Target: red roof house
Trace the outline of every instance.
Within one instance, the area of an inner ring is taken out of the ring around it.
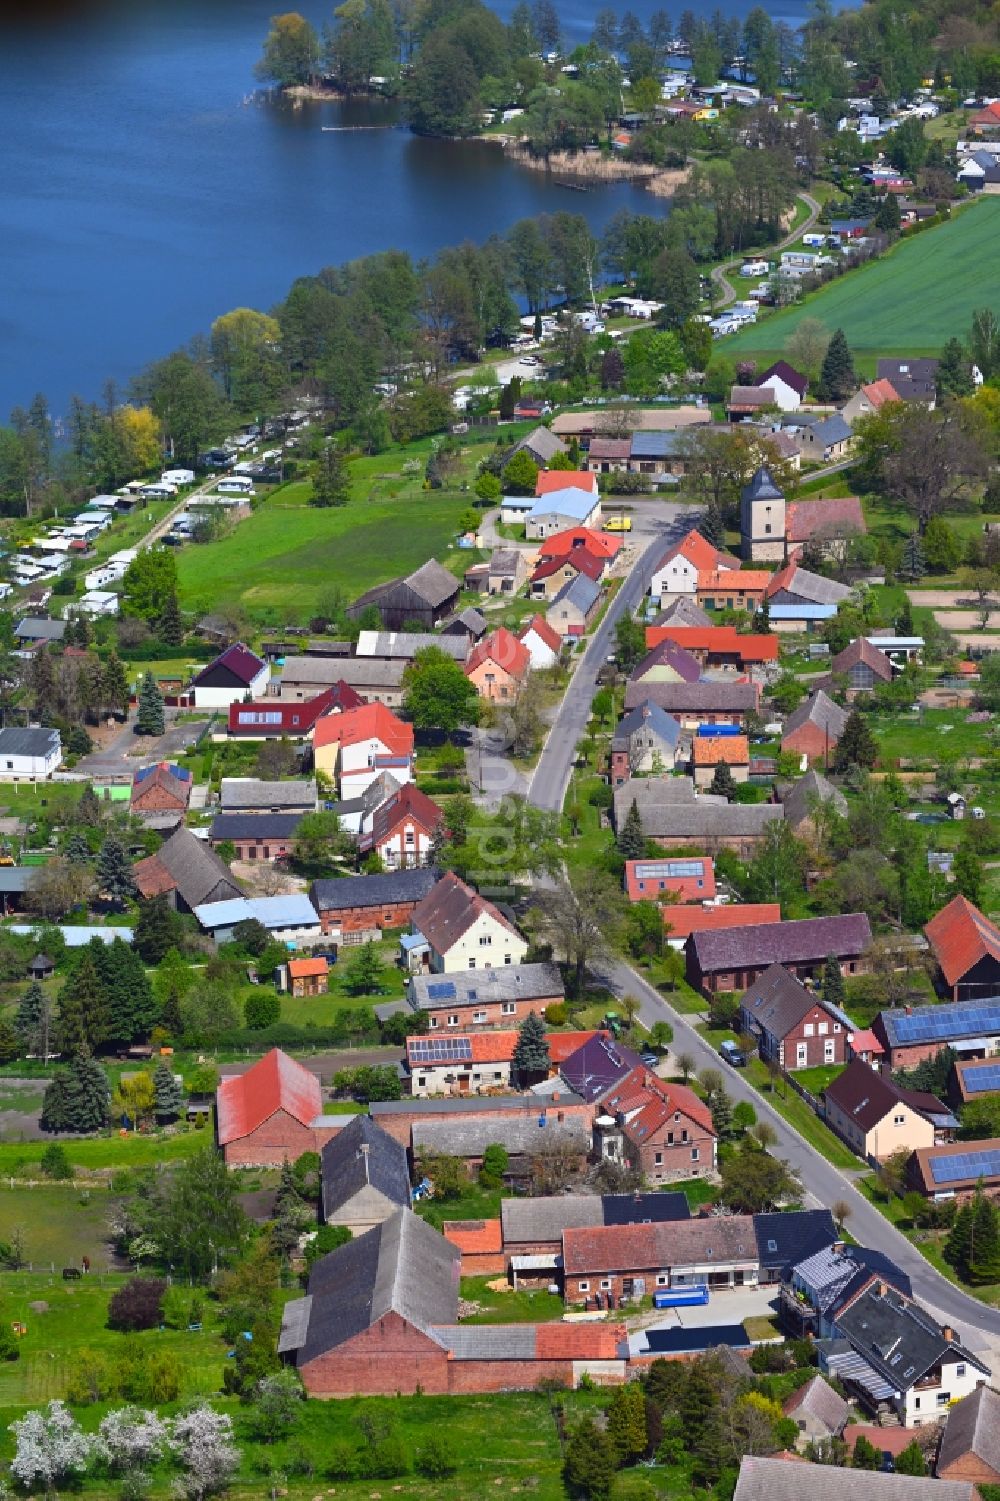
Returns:
[[[407,782],[412,778],[414,746],[413,726],[403,722],[384,704],[375,702],[341,713],[326,714],[315,723],[313,734],[313,752],[316,769],[339,778],[341,795],[346,798],[360,796],[383,771],[389,770],[399,783]]]
[[[322,1114],[322,1094],[318,1077],[279,1049],[273,1049],[244,1074],[221,1079],[216,1094],[218,1140],[228,1166],[280,1166],[285,1160],[294,1161],[301,1153],[318,1149],[313,1124]]]
[[[581,574],[597,582],[604,576],[606,560],[585,548],[579,547],[541,561],[533,572],[530,581],[532,597],[554,598],[561,588],[575,576]]]
[[[695,1093],[684,1085],[667,1083],[642,1065],[632,1069],[601,1102],[601,1114],[620,1121],[628,1158],[649,1182],[663,1182],[713,1171],[715,1166],[716,1134],[709,1109]]]
[[[731,903],[713,907],[683,904],[664,905],[663,910],[663,922],[668,927],[667,940],[671,946],[682,948],[691,933],[721,931],[781,922],[780,903]]]
[[[860,500],[856,496],[788,503],[786,507],[786,537],[789,545],[801,545],[811,538],[833,542],[840,541],[854,535],[864,535],[867,530]]]
[[[543,470],[537,475],[535,494],[537,498],[567,488],[581,489],[596,495],[598,490],[597,476],[589,471]]]
[[[552,535],[539,547],[539,555],[541,559],[560,556],[572,549],[582,547],[598,556],[611,560],[616,557],[624,544],[622,537],[598,531],[593,528],[583,527],[573,527]]]
[[[549,625],[541,614],[536,614],[524,625],[519,633],[518,638],[529,652],[531,667],[535,670],[551,666],[558,660],[562,646],[562,640],[557,631]]]
[[[625,890],[630,901],[657,900],[661,894],[676,895],[681,902],[700,902],[715,899],[716,889],[713,859],[707,856],[667,857],[653,859],[625,860]]]
[[[926,924],[924,930],[954,1001],[974,1000],[1000,993],[1000,929],[963,895],[957,895]]]
[[[646,647],[650,650],[664,640],[671,640],[690,651],[706,666],[734,666],[741,668],[778,659],[778,638],[773,635],[740,635],[733,626],[695,627],[666,625],[646,627]]]
[[[359,852],[377,851],[387,871],[427,865],[435,835],[444,817],[439,806],[413,783],[406,783],[374,812],[370,831],[363,833],[359,843]]]
[[[242,643],[236,643],[227,648],[192,679],[191,686],[195,708],[227,708],[236,700],[264,693],[270,677],[270,668],[258,656]]]
[[[233,738],[262,739],[279,738],[300,739],[309,736],[320,717],[361,707],[365,701],[349,684],[341,680],[306,701],[287,702],[269,697],[251,702],[240,701],[230,704],[228,716],[228,734]]]
[[[467,677],[475,683],[480,697],[492,700],[511,701],[515,699],[531,665],[531,655],[527,647],[505,627],[499,627],[475,647],[464,668]]]

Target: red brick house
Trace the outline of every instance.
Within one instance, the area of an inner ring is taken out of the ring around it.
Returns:
[[[848,1062],[847,1043],[854,1030],[847,1017],[834,1008],[828,1008],[814,991],[805,986],[780,964],[774,964],[759,977],[743,996],[740,1003],[740,1030],[756,1038],[760,1058],[765,1062],[773,1060],[787,1070]]]
[[[688,857],[668,857],[652,860],[625,860],[625,890],[630,901],[658,900],[662,894],[674,895],[683,903],[697,903],[713,900],[716,894],[714,863],[711,857],[705,856]]]
[[[374,851],[378,854],[387,870],[407,869],[425,865],[430,855],[434,837],[442,823],[443,815],[439,806],[413,783],[406,783],[374,812],[370,830],[359,839],[359,853]]]
[[[324,934],[339,935],[343,943],[359,943],[380,938],[383,930],[402,928],[409,922],[415,908],[434,886],[439,878],[437,868],[429,867],[383,874],[319,880],[313,883],[309,896],[319,916]]]
[[[501,1222],[499,1218],[482,1220],[444,1221],[442,1228],[445,1238],[461,1252],[461,1276],[503,1274],[506,1270],[506,1259],[503,1249]]]
[[[656,1290],[705,1283],[712,1289],[758,1285],[759,1254],[752,1216],[699,1217],[689,1221],[566,1229],[563,1234],[564,1297],[568,1304],[583,1304],[599,1295],[604,1303],[610,1294],[617,1303],[655,1294]]]
[[[786,721],[782,735],[781,749],[805,756],[811,761],[829,759],[843,733],[847,720],[847,712],[833,701],[821,688],[797,707]]]
[[[361,707],[365,701],[351,686],[342,680],[331,685],[318,695],[306,701],[286,701],[270,698],[230,704],[228,712],[228,733],[230,737],[256,740],[284,738],[301,739],[309,737],[320,717]]]
[[[856,913],[745,927],[721,932],[693,932],[685,946],[688,982],[707,993],[746,990],[773,964],[780,964],[802,979],[818,977],[830,955],[838,958],[844,976],[868,972],[867,954],[871,944],[871,932],[867,914]]]
[[[519,1026],[530,1011],[542,1016],[548,1006],[562,1002],[566,995],[558,965],[544,963],[495,965],[487,969],[457,970],[448,974],[424,973],[411,975],[408,987],[408,998],[412,1008],[427,1013],[431,1032],[440,1029],[456,1032],[489,1028],[510,1028]]]
[[[1000,929],[963,895],[957,895],[925,925],[924,931],[954,1002],[990,997],[1000,994]]]
[[[671,1182],[686,1177],[695,1177],[715,1170],[717,1133],[713,1129],[711,1111],[688,1087],[663,1081],[643,1066],[633,1069],[600,1103],[601,1115],[613,1118],[622,1135],[624,1156],[651,1183]],[[609,1149],[616,1138],[613,1131],[598,1127],[604,1157],[614,1155]]]
[[[286,988],[291,995],[298,998],[319,996],[327,993],[329,972],[329,965],[326,956],[318,956],[289,959],[285,966]]]
[[[692,627],[667,625],[646,627],[646,648],[650,650],[664,640],[670,640],[692,653],[704,667],[731,667],[741,671],[768,662],[777,661],[779,644],[776,635],[739,634],[733,626]]]
[[[213,848],[230,843],[234,846],[236,859],[252,862],[285,859],[294,852],[298,827],[303,815],[299,814],[236,813],[230,814],[223,813],[216,816],[209,830],[209,838]]]
[[[278,1049],[273,1049],[245,1073],[221,1079],[216,1094],[217,1135],[227,1166],[279,1166],[286,1160],[293,1161],[304,1152],[318,1150],[314,1124],[323,1113],[322,1095],[319,1077]]]
[[[667,929],[667,941],[672,948],[682,949],[692,933],[736,929],[752,925],[774,924],[782,921],[780,903],[727,903],[719,906],[710,907],[680,904],[664,905],[662,911],[664,924]]]
[[[415,1136],[419,1139],[430,1122],[459,1121],[474,1129],[479,1122],[483,1126],[482,1135],[487,1145],[493,1140],[501,1140],[510,1123],[521,1123],[535,1133],[551,1128],[558,1130],[568,1124],[588,1134],[593,1111],[590,1105],[567,1089],[553,1092],[542,1099],[536,1094],[504,1094],[469,1097],[406,1098],[396,1101],[372,1102],[368,1109],[372,1119],[386,1132],[411,1150],[415,1150]]]
[[[192,785],[191,773],[186,769],[167,762],[161,762],[137,771],[133,777],[130,805],[130,814],[140,817],[148,815],[176,814],[181,820],[188,809]]]

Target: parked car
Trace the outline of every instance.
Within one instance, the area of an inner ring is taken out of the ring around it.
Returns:
[[[719,1052],[722,1059],[733,1067],[745,1067],[747,1059],[736,1043],[730,1040],[725,1040],[720,1045]]]

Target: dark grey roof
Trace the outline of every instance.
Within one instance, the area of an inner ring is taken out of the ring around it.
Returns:
[[[671,747],[676,747],[680,732],[680,725],[677,719],[654,703],[647,701],[624,714],[616,727],[612,743],[613,749],[627,749],[631,736],[640,730],[645,729],[658,735],[662,741]]]
[[[711,616],[696,603],[692,595],[679,595],[673,602],[659,613],[652,623],[657,626],[672,624],[676,626],[690,626],[699,628],[711,626],[713,622]]]
[[[534,1361],[536,1354],[536,1326],[532,1324],[508,1324],[504,1325],[477,1325],[438,1327],[433,1331],[435,1339],[457,1360],[498,1361],[520,1360]]]
[[[490,574],[506,575],[515,576],[523,565],[521,553],[517,547],[495,547],[492,552],[488,565]]]
[[[1000,1475],[1000,1395],[990,1387],[981,1386],[949,1409],[937,1459],[937,1469],[939,1476],[949,1466],[971,1456]]]
[[[556,1124],[551,1116],[537,1110],[531,1113],[493,1117],[482,1116],[469,1118],[454,1115],[414,1122],[411,1129],[414,1156],[426,1151],[455,1156],[479,1158],[491,1144],[500,1144],[512,1155],[534,1155],[553,1146],[565,1147],[584,1155],[589,1151],[590,1135],[583,1122],[575,1119]]]
[[[64,620],[50,619],[42,617],[24,616],[14,628],[14,636],[20,641],[59,642],[63,640],[66,624]]]
[[[539,1242],[560,1241],[563,1229],[602,1226],[605,1222],[602,1198],[597,1195],[558,1195],[536,1198],[504,1198],[501,1202],[502,1237],[505,1246],[528,1245]]]
[[[812,724],[828,735],[830,747],[834,746],[842,735],[848,718],[847,712],[833,701],[823,690],[819,689],[813,695],[802,701],[785,722],[782,734],[783,739],[806,724]]]
[[[643,1223],[664,1223],[685,1220],[691,1218],[689,1202],[682,1191],[636,1191],[603,1195],[604,1225],[629,1225]]]
[[[255,809],[265,811],[292,807],[304,811],[314,811],[317,800],[317,788],[314,780],[267,781],[255,778],[224,777],[221,781],[220,794],[221,808],[226,812],[249,812]]]
[[[328,685],[342,680],[361,693],[370,690],[394,691],[401,688],[404,673],[408,663],[402,658],[389,659],[374,657],[325,658],[303,654],[286,659],[281,671],[281,684]]]
[[[273,839],[288,839],[294,836],[303,815],[292,813],[268,814],[218,814],[210,827],[210,836],[213,841],[252,839],[262,840]]]
[[[406,1148],[368,1116],[359,1116],[326,1142],[321,1153],[323,1215],[328,1221],[355,1195],[369,1185],[398,1207],[410,1207],[410,1184]]]
[[[946,1356],[970,1362],[989,1376],[989,1370],[955,1338],[946,1339],[941,1326],[920,1306],[905,1298],[893,1288],[875,1283],[870,1286],[848,1307],[841,1309],[836,1315],[837,1329],[863,1358],[897,1390],[907,1391]]]
[[[631,439],[631,458],[636,459],[647,459],[666,458],[685,451],[683,440],[686,436],[684,428],[667,431],[638,431],[633,433]]]
[[[760,976],[741,997],[740,1005],[753,1022],[779,1042],[814,1008],[822,1002],[815,992],[808,989],[782,965],[774,963]]]
[[[603,1033],[597,1033],[583,1044],[562,1063],[560,1073],[572,1090],[590,1103],[599,1100],[635,1068],[641,1067],[641,1059],[635,1052]]]
[[[838,1239],[832,1215],[829,1208],[758,1214],[753,1217],[761,1266],[779,1268],[783,1276],[788,1274],[792,1267]]]
[[[422,974],[411,977],[409,984],[409,999],[414,1008],[431,1012],[446,1010],[450,1007],[480,1002],[563,996],[564,987],[559,967],[551,962],[519,965],[501,965],[482,970],[453,972],[449,974]]]
[[[524,437],[511,449],[506,457],[505,462],[521,449],[527,448],[537,457],[547,464],[556,456],[568,452],[567,445],[546,427],[541,424]]]
[[[433,607],[438,607],[459,592],[459,582],[455,575],[434,559],[430,559],[419,568],[405,577],[405,582],[414,593]]]
[[[371,1102],[368,1110],[374,1119],[384,1115],[402,1114],[423,1116],[475,1114],[487,1112],[491,1115],[522,1112],[536,1116],[560,1105],[580,1105],[585,1102],[571,1091],[564,1091],[557,1101],[549,1094],[542,1096],[533,1093],[517,1095],[492,1096],[487,1099],[473,1096],[454,1096],[443,1098],[408,1098],[395,1101]]]
[[[811,425],[806,430],[811,438],[815,439],[818,444],[825,446],[847,441],[851,435],[851,428],[843,417],[839,413],[835,413]]]
[[[976,1491],[971,1483],[941,1480],[842,1468],[835,1466],[748,1456],[742,1459],[733,1501],[801,1501],[805,1495],[812,1501],[974,1501]]]
[[[15,756],[44,757],[60,747],[60,735],[58,730],[53,728],[24,728],[10,727],[0,730],[0,756]]]
[[[767,964],[817,961],[831,955],[843,956],[861,954],[871,945],[871,932],[867,914],[853,913],[844,915],[753,925],[737,929],[695,933],[689,938],[702,973],[743,969]],[[764,807],[755,808],[751,805],[741,811],[764,811]]]
[[[638,804],[646,837],[700,840],[716,838],[748,839],[762,837],[768,824],[783,817],[783,810],[779,804],[727,804],[723,802],[711,802],[706,798],[698,798],[695,802],[684,804]]]
[[[775,484],[769,470],[766,466],[761,466],[756,471],[747,485],[742,492],[742,499],[750,501],[773,499],[784,499],[783,493]]]
[[[405,869],[390,873],[347,877],[340,879],[321,879],[314,883],[309,894],[318,912],[344,910],[353,907],[378,907],[386,903],[417,902],[433,888],[440,876],[440,872],[435,866],[415,869]]]
[[[422,1331],[436,1324],[448,1325],[456,1322],[460,1256],[459,1250],[409,1209],[399,1209],[380,1225],[320,1259],[313,1266],[307,1287],[310,1301],[305,1336],[296,1347],[299,1367],[331,1350],[371,1326],[389,1312],[395,1312]]]
[[[843,794],[825,777],[815,769],[810,769],[799,779],[782,791],[781,798],[785,818],[795,829],[804,821],[812,817],[814,801],[831,802],[839,815],[847,817],[847,801]]]
[[[759,694],[756,686],[749,682],[738,682],[702,680],[698,682],[663,682],[630,681],[626,686],[625,705],[626,711],[647,698],[671,713],[717,712],[741,715],[757,708]]]
[[[849,1405],[818,1372],[812,1377],[787,1400],[784,1408],[786,1415],[798,1418],[808,1415],[818,1420],[831,1435],[839,1435],[846,1424],[850,1415]]]
[[[902,400],[926,400],[935,395],[939,360],[932,357],[904,359],[878,358],[876,374],[877,380],[888,379]]]
[[[202,905],[210,898],[221,901],[241,898],[243,894],[226,865],[205,841],[198,839],[188,828],[181,826],[169,837],[155,854],[137,863],[133,870],[141,890],[145,884],[143,878],[148,870],[154,883],[157,879],[156,871],[162,866],[185,903],[192,908]]]
[[[829,1314],[859,1292],[867,1280],[876,1276],[908,1297],[912,1291],[909,1277],[884,1253],[855,1245],[846,1246],[835,1240],[802,1256],[794,1265],[795,1275],[807,1289],[821,1312]]]
[[[586,616],[601,595],[601,587],[599,583],[582,573],[578,573],[564,584],[549,606],[549,612],[558,604],[570,603],[577,608]]]
[[[787,583],[777,592],[778,596],[785,593],[795,596],[797,600],[823,604],[838,604],[851,596],[850,587],[801,567],[795,567]]]
[[[901,1102],[927,1119],[948,1114],[947,1107],[931,1093],[901,1088],[890,1076],[874,1070],[860,1058],[854,1058],[825,1091],[826,1099],[867,1134]]]

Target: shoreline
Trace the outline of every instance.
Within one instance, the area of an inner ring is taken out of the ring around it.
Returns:
[[[576,151],[556,151],[545,157],[534,156],[516,137],[480,137],[485,140],[500,140],[509,159],[516,164],[527,169],[598,184],[633,181],[641,184],[656,197],[671,197],[688,179],[688,168],[662,168],[652,164],[630,162],[596,152]]]

